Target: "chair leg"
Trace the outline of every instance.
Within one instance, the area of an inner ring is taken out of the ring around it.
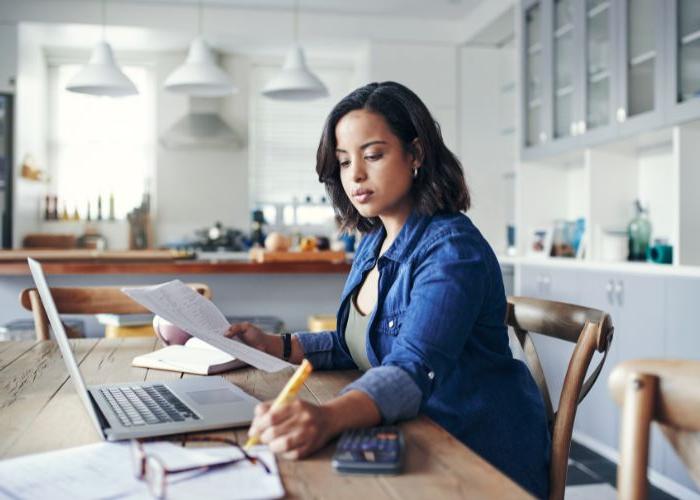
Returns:
[[[29,291],[29,297],[34,321],[37,340],[41,341],[44,340],[49,340],[48,318],[47,318],[40,296],[36,290]]]
[[[658,384],[658,378],[652,375],[642,374],[635,374],[627,380],[622,411],[622,425],[620,443],[620,460],[617,479],[618,491],[618,498],[622,500],[639,500],[646,499],[648,493],[647,474],[650,428]]]

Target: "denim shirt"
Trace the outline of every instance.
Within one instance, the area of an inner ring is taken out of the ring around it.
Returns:
[[[343,337],[352,294],[376,262],[379,271],[378,300],[369,322],[366,346],[372,368],[341,391],[360,390],[376,403],[385,423],[411,418],[422,412],[434,420],[480,455],[538,497],[547,497],[550,438],[541,396],[525,365],[511,356],[505,323],[506,303],[500,267],[492,249],[468,217],[462,214],[440,214],[426,217],[413,211],[388,251],[378,257],[386,233],[381,227],[365,235],[359,246],[341,297],[336,331],[296,334],[307,357],[317,369],[349,369],[356,368]]]

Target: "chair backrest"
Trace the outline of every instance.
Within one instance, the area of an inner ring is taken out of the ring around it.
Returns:
[[[506,321],[517,341],[523,350],[525,361],[542,394],[552,433],[552,451],[550,469],[550,499],[562,500],[564,496],[571,438],[577,406],[592,387],[601,370],[611,343],[613,334],[612,320],[608,314],[602,311],[566,303],[523,297],[509,297]],[[529,333],[535,333],[567,341],[575,344],[562,387],[557,411],[554,410],[542,367],[533,342]],[[584,380],[595,350],[604,353],[599,364],[586,381]]]
[[[614,369],[609,379],[609,386],[615,400],[622,408],[620,442],[620,459],[617,479],[618,499],[646,499],[648,490],[647,477],[650,425],[652,421],[659,422],[662,431],[687,468],[692,478],[700,488],[700,361],[682,360],[665,360],[644,359],[623,362]]]
[[[58,312],[62,314],[135,314],[146,313],[150,311],[124,294],[119,286],[110,286],[106,287],[52,287],[51,292]],[[37,340],[49,340],[49,325],[47,316],[38,292],[35,287],[21,290],[20,297],[20,304],[27,310],[32,311],[37,336]],[[187,285],[205,297],[210,299],[212,295],[208,285],[199,283],[188,283]],[[67,330],[68,336],[76,336],[73,332]]]

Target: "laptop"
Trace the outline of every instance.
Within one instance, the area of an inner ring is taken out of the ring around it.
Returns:
[[[252,420],[255,406],[261,402],[221,377],[195,377],[157,382],[140,382],[86,386],[73,354],[40,263],[29,257],[28,264],[71,379],[95,427],[102,438],[111,441],[202,431],[248,425]]]

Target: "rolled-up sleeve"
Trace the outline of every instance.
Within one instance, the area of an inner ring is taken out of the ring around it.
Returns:
[[[393,423],[399,420],[408,419],[417,415],[420,408],[422,393],[411,377],[403,369],[396,366],[379,366],[370,369],[358,379],[341,390],[341,395],[353,390],[357,390],[364,393],[370,397],[376,405],[385,423]]]
[[[313,333],[302,332],[296,333],[293,336],[299,340],[305,357],[312,365],[316,369],[329,369],[333,368],[332,357],[332,353],[334,346],[333,337],[333,333],[329,331]]]

